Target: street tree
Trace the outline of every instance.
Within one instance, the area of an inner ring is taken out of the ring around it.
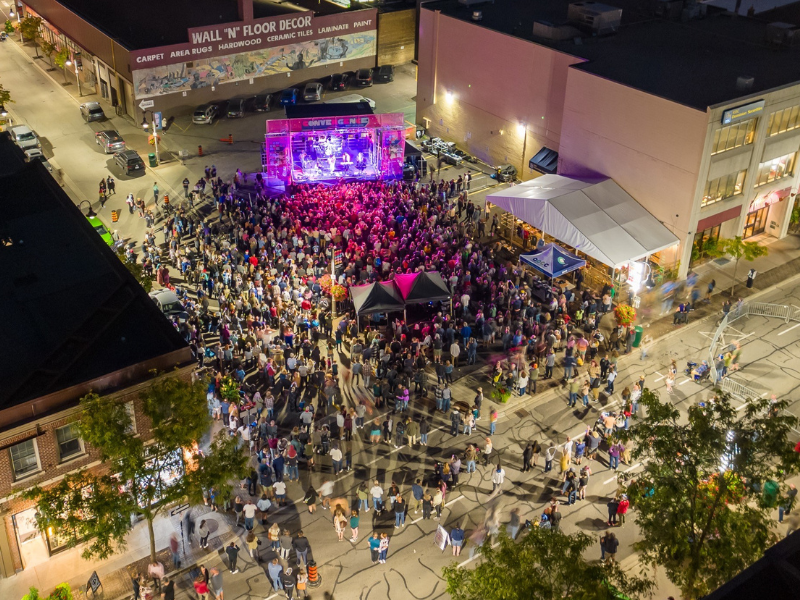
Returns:
[[[19,27],[24,39],[26,37],[31,41],[35,42],[39,35],[42,22],[42,18],[38,17],[29,16],[21,20]],[[36,56],[38,59],[38,46],[35,45],[36,52]]]
[[[67,80],[66,63],[69,59],[69,50],[65,47],[55,54],[53,61],[57,67],[63,70],[64,78],[64,85],[67,85]]]
[[[90,472],[81,472],[81,478],[67,479],[64,484],[45,490],[33,489],[29,497],[35,498],[38,512],[43,515],[39,527],[46,523],[69,526],[58,530],[73,546],[85,539],[94,540],[83,550],[86,556],[105,556],[124,547],[124,536],[132,526],[132,516],[146,521],[150,540],[150,558],[155,561],[156,551],[153,521],[177,502],[187,499],[200,501],[203,489],[227,487],[229,479],[242,479],[247,473],[247,457],[236,448],[236,437],[217,436],[206,451],[200,453],[198,445],[211,426],[205,395],[205,385],[201,382],[189,382],[177,376],[160,376],[141,396],[146,422],[134,424],[125,405],[93,394],[82,397],[79,428],[82,439],[99,451],[101,459],[108,465],[112,481]],[[92,503],[88,512],[93,518],[85,519],[86,510],[77,497],[79,490],[97,489],[104,500]],[[137,429],[149,426],[152,435],[151,439],[138,435]],[[111,490],[116,490],[120,499],[111,502]],[[80,519],[87,521],[79,526],[74,525]]]
[[[121,247],[116,250],[118,256],[128,270],[140,284],[146,292],[151,293],[154,279],[151,275],[146,274],[142,264],[136,262],[127,258],[124,247]]]
[[[777,539],[770,512],[776,501],[774,491],[781,480],[798,471],[799,460],[789,436],[798,419],[786,412],[787,402],[760,398],[749,401],[739,412],[732,405],[730,396],[721,392],[704,404],[689,407],[687,420],[671,402],[662,402],[656,393],[645,389],[639,401],[645,416],[636,419],[629,430],[620,432],[620,438],[634,442],[633,461],[645,463],[645,468],[627,488],[641,537],[634,545],[643,564],[663,566],[670,580],[680,588],[685,599],[694,600],[708,593],[760,558]]]
[[[5,106],[6,104],[13,103],[10,92],[7,89],[6,91],[1,83],[0,86],[0,106]]]
[[[13,22],[10,20],[6,20],[3,27],[3,30],[6,34],[10,35],[14,33],[15,29]]]
[[[585,551],[595,543],[592,537],[583,533],[568,535],[558,530],[543,530],[533,527],[516,542],[502,532],[498,539],[499,544],[496,548],[486,543],[478,549],[483,559],[475,569],[463,568],[456,563],[442,569],[448,593],[453,600],[560,600],[565,597],[574,600],[611,600],[619,598],[619,591],[631,598],[642,597],[653,585],[645,578],[627,575],[614,563],[605,566],[597,562],[589,562],[584,557]]]
[[[53,70],[53,54],[55,53],[56,49],[55,45],[48,41],[42,38],[40,43],[43,55],[47,57],[51,67],[49,70]]]
[[[720,239],[714,248],[707,252],[708,255],[714,257],[722,257],[727,256],[734,260],[734,269],[730,294],[733,295],[737,280],[736,278],[739,260],[743,258],[747,261],[751,262],[757,258],[768,254],[768,248],[755,241],[744,241],[740,235],[733,238]]]

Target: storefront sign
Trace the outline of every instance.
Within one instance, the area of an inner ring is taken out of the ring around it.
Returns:
[[[765,100],[760,100],[755,102],[745,105],[724,111],[722,118],[722,124],[726,125],[758,115],[762,112],[765,106]]]
[[[314,17],[311,11],[273,17],[246,22],[239,22],[188,29],[188,43],[134,51],[130,53],[132,70],[176,64],[200,58],[208,58],[313,40],[336,37],[356,33],[373,31],[377,30],[377,9],[362,10]]]

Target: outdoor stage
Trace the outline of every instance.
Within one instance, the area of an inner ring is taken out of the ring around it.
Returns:
[[[402,178],[405,143],[403,113],[333,116],[271,120],[267,122],[264,165],[268,182],[272,185],[323,182],[357,179],[368,180]]]

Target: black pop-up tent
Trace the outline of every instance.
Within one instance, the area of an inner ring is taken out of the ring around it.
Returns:
[[[405,305],[400,293],[393,282],[389,281],[350,287],[351,296],[357,315],[368,314],[379,312],[403,311]]]
[[[445,301],[451,298],[451,294],[447,285],[439,273],[435,271],[429,272],[421,272],[410,274],[400,274],[395,276],[394,280],[406,305],[413,304],[437,301]]]

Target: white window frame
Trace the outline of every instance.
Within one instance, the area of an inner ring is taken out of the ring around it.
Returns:
[[[38,440],[34,437],[15,444],[8,448],[12,473],[14,477],[14,481],[20,481],[36,475],[42,472],[41,461],[38,446]],[[37,469],[23,474],[17,474],[14,464],[14,460],[11,451],[14,447],[25,443],[29,441],[33,443],[33,444],[37,465]]]
[[[131,421],[131,425],[128,431],[130,433],[137,434],[137,426],[136,419],[134,402],[132,401],[124,403],[125,409],[129,416]]]
[[[64,456],[61,451],[61,443],[58,439],[58,431],[77,424],[78,423],[69,423],[55,429],[56,444],[59,456],[60,463],[68,462],[85,455],[86,452],[84,443],[78,432],[77,440],[81,449],[77,452],[68,456]]]

